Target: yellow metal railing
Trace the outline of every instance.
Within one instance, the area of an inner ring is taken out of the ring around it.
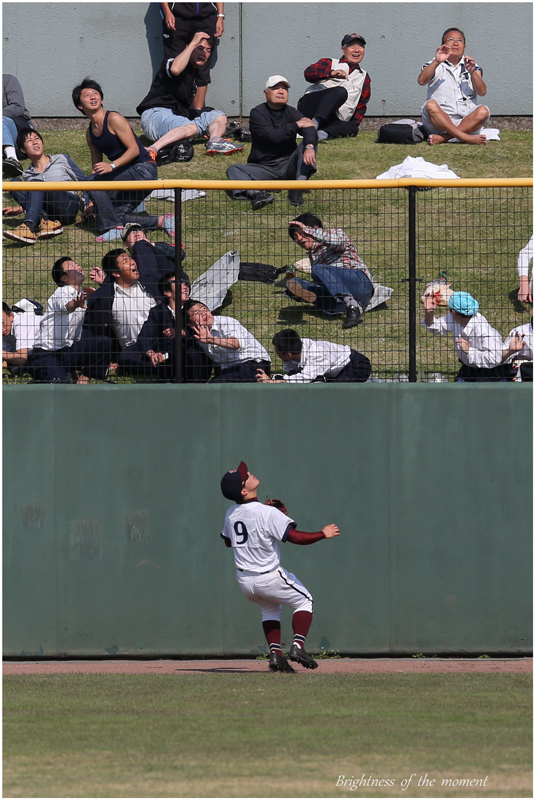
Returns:
[[[328,189],[362,189],[405,188],[411,186],[422,188],[445,187],[454,188],[533,187],[533,178],[498,179],[437,179],[404,178],[387,180],[335,180],[301,181],[239,181],[217,180],[166,179],[149,181],[91,181],[53,182],[47,183],[39,181],[2,182],[2,190],[7,192],[20,191],[63,191],[96,191],[139,190],[140,184],[145,189],[194,189],[235,190],[252,188],[261,190],[280,189],[309,189],[313,191]]]

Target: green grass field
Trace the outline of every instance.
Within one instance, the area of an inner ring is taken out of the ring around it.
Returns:
[[[376,280],[394,290],[391,300],[365,316],[359,327],[344,332],[340,316],[330,316],[284,296],[285,280],[272,285],[239,281],[228,293],[222,313],[238,318],[260,340],[274,358],[271,340],[275,331],[292,326],[302,335],[347,344],[370,356],[374,375],[388,377],[408,371],[408,292],[407,191],[402,189],[363,190],[310,192],[302,209],[291,207],[284,190],[270,206],[254,213],[248,202],[231,202],[222,191],[207,191],[205,198],[183,203],[183,240],[187,255],[184,268],[194,280],[225,252],[238,249],[241,259],[281,266],[289,265],[306,254],[288,238],[287,223],[305,209],[317,214],[327,226],[343,226]],[[445,270],[454,290],[470,290],[481,303],[481,310],[505,338],[512,328],[529,320],[531,305],[517,302],[516,257],[532,233],[532,189],[437,189],[417,194],[417,273],[421,281],[417,290]],[[532,131],[503,131],[500,142],[490,142],[485,148],[454,145],[431,147],[425,143],[409,147],[375,144],[375,132],[362,132],[356,139],[328,141],[319,145],[318,160],[319,170],[311,185],[327,179],[371,179],[411,155],[439,164],[447,163],[461,178],[508,178],[532,176]],[[3,297],[10,303],[26,296],[44,303],[55,288],[50,276],[50,267],[58,256],[70,254],[89,271],[115,243],[110,245],[94,243],[95,230],[76,223],[62,235],[30,247],[5,240],[3,248]],[[205,157],[203,143],[197,143],[193,160],[186,164],[174,164],[159,170],[159,178],[224,179],[227,165],[245,160],[251,146],[231,157]],[[428,334],[417,326],[418,363],[423,373],[440,372],[451,379],[458,367],[450,340]],[[87,173],[91,169],[84,131],[45,132],[46,152],[68,152]],[[173,204],[151,200],[146,206],[150,214],[171,212]],[[4,227],[15,227],[22,219],[12,217],[4,219]],[[153,241],[167,238],[162,231],[151,235]]]
[[[531,797],[532,751],[531,676],[514,674],[286,675],[142,676],[98,675],[14,676],[4,678],[4,797],[351,797]],[[340,775],[346,780],[372,779],[395,782],[380,786],[342,787]],[[481,781],[469,788],[450,783],[461,780]],[[416,785],[426,776],[436,784],[425,787]],[[402,785],[413,775],[409,788]]]

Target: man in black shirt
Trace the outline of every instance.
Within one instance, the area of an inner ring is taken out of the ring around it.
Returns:
[[[318,138],[314,122],[292,107],[288,105],[288,91],[290,84],[282,75],[269,76],[264,92],[266,102],[253,108],[250,113],[250,127],[252,139],[252,145],[247,164],[233,164],[227,170],[227,177],[232,180],[306,180],[316,172],[316,151]],[[275,200],[274,196],[265,191],[235,190],[228,193],[235,200],[250,200],[254,210],[262,208]],[[303,192],[298,190],[289,190],[288,197],[290,204],[297,206],[303,205]],[[299,145],[295,140],[299,131],[303,137]]]
[[[223,112],[216,110],[201,112],[197,117],[191,108],[197,89],[198,68],[210,59],[212,48],[210,37],[205,32],[197,32],[187,47],[174,58],[164,60],[154,79],[149,92],[136,109],[141,118],[141,124],[144,134],[155,143],[150,150],[155,160],[159,150],[174,143],[206,133],[211,137],[206,144],[207,155],[228,154],[243,150],[244,146],[222,138],[227,125],[227,117]]]

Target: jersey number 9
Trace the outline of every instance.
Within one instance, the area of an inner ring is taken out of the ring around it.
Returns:
[[[234,525],[234,529],[236,536],[241,538],[236,541],[236,545],[242,545],[246,543],[248,539],[248,532],[246,527],[244,523],[240,521],[236,521]]]

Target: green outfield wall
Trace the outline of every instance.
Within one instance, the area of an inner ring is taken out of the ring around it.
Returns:
[[[272,496],[283,498],[300,529],[314,531],[331,522],[339,524],[342,536],[307,547],[281,546],[283,565],[295,572],[315,597],[315,616],[307,647],[316,652],[322,647],[348,654],[525,654],[531,652],[532,562],[532,385],[372,384],[328,386],[10,386],[3,389],[4,462],[4,655],[9,657],[250,655],[265,652],[259,610],[242,596],[235,579],[232,554],[218,537],[228,502],[220,495],[219,477],[243,458],[260,480],[259,499]],[[290,641],[290,614],[283,614],[283,641]]]

